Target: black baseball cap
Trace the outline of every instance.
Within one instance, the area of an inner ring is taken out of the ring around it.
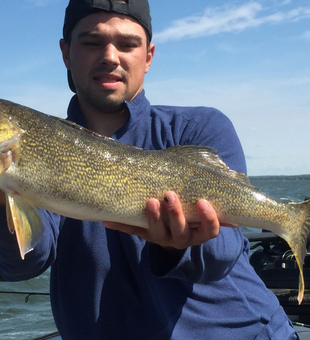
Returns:
[[[152,38],[152,29],[150,11],[148,0],[122,0],[124,1],[116,0],[70,0],[68,5],[66,11],[63,29],[63,35],[64,39],[68,41],[72,30],[77,23],[79,21],[86,16],[93,13],[100,11],[115,12],[121,14],[127,15],[133,18],[139,22],[144,28],[149,39],[150,42]]]
[[[150,10],[148,0],[122,0],[124,1],[116,0],[70,0],[66,10],[63,31],[63,37],[66,41],[70,41],[70,35],[75,25],[82,19],[88,15],[101,11],[114,12],[130,16],[139,22],[144,28],[150,42],[152,38],[152,30]],[[76,92],[70,69],[67,72],[69,86],[72,91]]]

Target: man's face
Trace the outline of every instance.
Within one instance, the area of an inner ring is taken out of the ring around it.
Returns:
[[[147,41],[146,34],[142,26],[133,19],[127,16],[115,13],[110,13],[102,11],[88,16],[79,21],[73,29],[70,46],[65,41],[61,40],[60,44],[63,54],[64,61],[68,69],[70,69],[80,103],[89,106],[94,109],[101,112],[114,112],[120,110],[123,106],[124,101],[132,101],[138,93],[142,90],[144,77],[145,73],[149,70],[154,52],[154,45],[147,46]]]

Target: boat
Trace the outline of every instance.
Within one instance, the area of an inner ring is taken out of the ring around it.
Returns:
[[[269,289],[273,291],[286,313],[292,320],[305,325],[310,325],[310,315],[309,311],[310,307],[310,233],[308,233],[307,248],[307,252],[304,263],[305,292],[303,301],[300,306],[297,299],[298,293],[299,270],[297,264],[288,244],[282,239],[273,233],[268,231],[264,231],[257,233],[251,233],[244,235],[249,239],[251,246],[251,254],[249,260],[258,275]]]

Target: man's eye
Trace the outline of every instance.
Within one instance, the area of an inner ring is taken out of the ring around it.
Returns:
[[[96,47],[100,45],[100,44],[96,42],[86,41],[81,44],[85,46]]]
[[[136,44],[132,43],[122,43],[124,44],[120,44],[120,47],[123,49],[133,49],[137,47]]]

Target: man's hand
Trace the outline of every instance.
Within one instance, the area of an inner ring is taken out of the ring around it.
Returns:
[[[157,244],[163,247],[178,249],[185,249],[190,246],[199,245],[219,235],[220,225],[216,213],[210,204],[205,200],[199,200],[197,204],[197,211],[200,218],[200,223],[192,225],[188,224],[183,213],[181,202],[174,192],[169,191],[165,195],[165,207],[169,220],[169,226],[165,225],[160,212],[160,202],[156,199],[149,199],[147,203],[146,210],[149,225],[149,229],[145,229],[128,225],[111,222],[104,222],[105,226],[110,229],[116,230],[140,237],[149,242]]]

